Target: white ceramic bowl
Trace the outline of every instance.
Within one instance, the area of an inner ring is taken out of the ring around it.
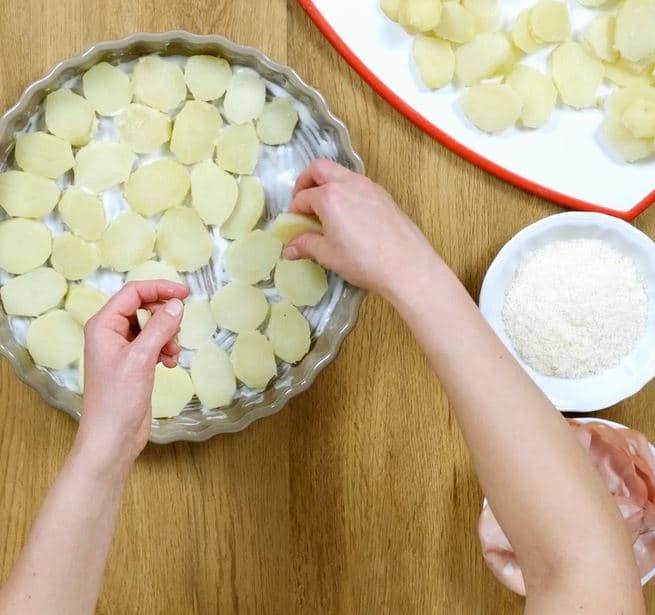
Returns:
[[[499,337],[533,380],[560,411],[592,412],[612,406],[636,393],[655,376],[655,243],[647,236],[626,222],[603,214],[584,212],[568,212],[551,216],[532,224],[515,235],[500,251],[487,271],[481,290],[479,303],[481,312]],[[502,311],[506,294],[518,266],[529,253],[554,241],[584,238],[603,240],[632,259],[645,283],[649,306],[645,331],[631,352],[617,365],[593,376],[576,379],[568,379],[543,375],[534,370],[519,357],[504,329]]]

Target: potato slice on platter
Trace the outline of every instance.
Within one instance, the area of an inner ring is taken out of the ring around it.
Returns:
[[[157,232],[156,248],[160,258],[173,266],[178,272],[189,272],[194,271],[208,264],[211,258],[213,250],[213,243],[207,229],[196,211],[188,207],[173,207],[164,213],[159,224]]]
[[[141,154],[154,152],[170,140],[171,132],[171,121],[168,115],[144,105],[134,103],[125,107],[116,120],[116,127],[120,142],[126,145],[135,152]]]
[[[142,166],[132,173],[124,185],[123,190],[126,199],[133,210],[146,217],[150,217],[168,209],[182,205],[190,188],[190,180],[187,168],[175,160],[169,159],[161,159]]]
[[[461,108],[468,119],[480,130],[491,133],[500,132],[514,125],[521,116],[523,101],[520,95],[507,84],[483,83],[467,89],[460,99]]]
[[[588,52],[579,42],[567,42],[560,45],[551,53],[551,70],[554,82],[558,90],[563,103],[578,109],[596,106],[598,101],[597,91],[602,82],[604,74],[604,68],[602,63]]]
[[[522,100],[522,105],[520,117],[520,123],[529,128],[538,128],[547,123],[551,116],[557,100],[557,91],[551,77],[527,65],[518,64],[507,77],[505,83],[518,93]]]
[[[211,308],[214,319],[221,328],[237,333],[257,329],[264,321],[268,313],[269,305],[264,292],[260,289],[238,281],[233,281],[216,291],[211,301]]]
[[[65,309],[82,327],[86,324],[90,318],[94,316],[105,304],[109,298],[101,291],[97,288],[83,283],[70,286],[65,303]]]
[[[229,83],[225,94],[223,111],[227,119],[234,124],[238,125],[250,122],[259,117],[264,109],[266,98],[266,85],[263,79],[256,73],[250,70],[244,70],[233,75]]]
[[[280,256],[283,245],[279,239],[270,233],[260,230],[255,230],[232,242],[225,252],[224,263],[226,270],[232,278],[250,284],[255,284],[263,280],[268,279]]]
[[[89,101],[68,89],[63,88],[49,94],[46,98],[45,105],[45,122],[48,129],[52,134],[65,140],[75,146],[87,145],[95,129],[96,121],[95,113]]]
[[[132,100],[132,87],[129,76],[118,68],[106,62],[101,62],[91,67],[82,77],[84,96],[99,115],[112,116],[126,108]]]
[[[391,20],[397,23],[399,18],[399,13],[400,7],[402,0],[380,0],[380,8],[385,15]]]
[[[76,235],[88,241],[95,241],[100,239],[107,225],[104,207],[101,199],[97,196],[75,187],[69,187],[63,194],[58,206],[59,212],[63,222]]]
[[[49,230],[42,222],[20,218],[13,218],[0,222],[0,268],[10,273],[20,275],[35,269],[45,263],[51,254],[52,238]]]
[[[314,306],[318,304],[328,290],[328,283],[325,270],[319,265],[310,259],[300,259],[298,260],[282,260],[277,263],[274,277],[275,285],[282,298],[287,300],[295,306]]]
[[[100,266],[100,260],[96,246],[94,243],[87,242],[80,238],[68,232],[64,232],[53,239],[51,261],[52,267],[67,279],[74,281],[80,280],[86,277],[95,271]]]
[[[322,233],[322,228],[321,224],[317,219],[312,217],[288,212],[285,212],[278,215],[267,230],[273,235],[277,237],[285,245],[293,239],[301,234],[309,232],[312,233]]]
[[[476,19],[476,31],[481,32],[492,32],[497,30],[500,13],[497,0],[462,0],[462,5],[474,15]]]
[[[605,109],[608,114],[613,116],[620,121],[628,107],[634,102],[641,99],[646,101],[655,102],[655,87],[645,86],[632,86],[624,88],[617,88],[608,96],[605,102]]]
[[[441,0],[403,0],[400,4],[398,14],[398,23],[410,33],[419,32],[426,32],[435,29],[439,23],[442,9]]]
[[[455,0],[449,0],[443,3],[440,19],[438,24],[434,31],[437,36],[441,38],[458,44],[462,44],[468,42],[473,39],[477,32],[475,15],[470,11]]]
[[[412,49],[413,59],[423,84],[430,89],[437,89],[448,85],[453,79],[455,68],[455,55],[452,49],[450,42],[427,35],[417,35],[414,39]]]
[[[253,229],[263,214],[265,205],[265,196],[263,188],[258,178],[254,176],[240,177],[238,188],[238,197],[236,205],[232,213],[225,223],[221,226],[220,233],[224,238],[235,240],[245,235]]]
[[[616,18],[615,47],[623,58],[632,62],[649,61],[655,60],[655,0],[625,0],[618,10]]]
[[[278,373],[272,345],[266,337],[257,331],[247,331],[239,334],[232,348],[230,358],[237,378],[248,387],[257,390],[263,390],[270,381]]]
[[[639,72],[635,72],[634,67],[630,65],[627,61],[620,59],[616,62],[612,63],[604,63],[605,74],[605,78],[612,83],[622,88],[626,88],[636,86],[648,87],[654,81],[647,71]]]
[[[630,132],[635,138],[655,138],[655,101],[641,98],[632,102],[626,109],[622,117],[622,123]]]
[[[126,282],[135,281],[164,280],[169,280],[177,283],[181,283],[182,279],[176,270],[165,262],[150,260],[130,270],[126,277]]]
[[[0,206],[11,216],[30,218],[37,218],[48,215],[55,207],[60,197],[59,189],[54,181],[22,171],[10,170],[0,174]]]
[[[621,158],[627,162],[633,162],[648,158],[655,153],[655,149],[652,138],[648,139],[638,138],[633,135],[626,127],[621,120],[612,115],[608,115],[605,119],[603,125],[603,133],[606,141],[612,150],[616,152]]]
[[[484,79],[503,74],[513,65],[516,59],[516,54],[512,44],[504,33],[496,32],[494,33],[483,33],[478,35],[471,41],[458,48],[455,52],[455,74],[462,84],[468,86],[473,85]]]
[[[263,143],[269,145],[280,145],[285,144],[291,141],[296,126],[298,122],[298,112],[290,101],[287,98],[279,97],[266,104],[262,113],[256,123],[256,130],[259,140]]]
[[[300,311],[287,301],[282,302],[271,305],[271,314],[267,329],[267,336],[271,342],[275,355],[284,361],[292,364],[300,361],[309,351],[311,343],[311,337],[309,323]]]
[[[521,12],[517,17],[511,31],[511,37],[514,45],[526,54],[530,54],[536,52],[543,44],[535,40],[529,27],[530,15],[530,8]]]
[[[593,52],[596,57],[602,61],[610,63],[615,62],[618,58],[618,53],[614,46],[616,21],[614,15],[602,14],[595,17],[585,28],[582,33],[582,40],[587,47]]]
[[[252,175],[257,165],[259,150],[259,141],[255,129],[252,124],[226,126],[222,129],[217,139],[216,152],[216,161],[225,171],[241,175]]]
[[[95,193],[100,193],[126,181],[130,174],[135,160],[135,156],[131,149],[124,144],[107,141],[93,142],[79,150],[75,159],[75,184]]]
[[[181,346],[188,349],[199,349],[205,342],[210,341],[216,329],[216,322],[212,314],[209,302],[203,299],[194,299],[186,302],[178,336],[178,341]]]
[[[11,279],[0,288],[0,292],[5,312],[10,315],[35,317],[59,305],[67,291],[67,283],[63,276],[51,268],[42,267]]]
[[[565,41],[570,37],[571,31],[571,27],[568,9],[565,3],[554,0],[541,0],[530,10],[529,19],[529,29],[535,41],[542,43],[556,43]]]
[[[171,151],[179,161],[185,164],[192,164],[212,158],[219,131],[223,124],[223,120],[217,108],[208,103],[200,101],[187,101],[176,117],[173,128],[170,145]]]
[[[219,408],[230,404],[236,392],[236,380],[233,367],[228,354],[221,348],[210,342],[205,342],[196,352],[190,364],[191,377],[196,393],[202,405],[209,409]]]
[[[196,55],[188,58],[185,67],[184,75],[188,89],[196,100],[207,101],[218,99],[223,96],[232,77],[232,70],[228,62],[222,58],[205,55]]]
[[[27,348],[35,363],[40,366],[52,369],[63,369],[79,360],[82,354],[83,342],[83,330],[80,324],[65,310],[53,310],[37,318],[32,322],[27,330]]]
[[[192,399],[194,394],[194,388],[189,375],[186,370],[179,366],[168,368],[162,364],[158,364],[155,369],[154,383],[152,394],[152,419],[163,419],[178,416]]]
[[[168,112],[176,108],[185,100],[187,93],[186,83],[182,71],[175,63],[155,55],[139,58],[134,68],[132,79],[134,93],[137,99],[147,105],[162,112]]]
[[[192,202],[194,208],[206,224],[220,226],[230,217],[236,205],[239,193],[239,187],[235,178],[230,174],[226,172],[211,161],[205,161],[194,166],[190,173]]]
[[[54,179],[62,175],[72,168],[75,164],[70,143],[58,137],[42,132],[34,132],[20,135],[16,138],[14,154],[17,165],[23,170],[38,176]]]
[[[103,264],[119,272],[130,271],[151,258],[156,237],[155,229],[145,219],[133,212],[125,212],[118,216],[106,229],[99,244],[101,257]]]

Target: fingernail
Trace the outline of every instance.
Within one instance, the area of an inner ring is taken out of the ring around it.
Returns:
[[[290,246],[284,249],[284,257],[290,260],[296,259],[299,257],[299,253],[297,248],[293,246]]]
[[[178,299],[171,299],[165,304],[164,311],[170,315],[175,317],[179,316],[182,312],[183,308],[182,302]]]

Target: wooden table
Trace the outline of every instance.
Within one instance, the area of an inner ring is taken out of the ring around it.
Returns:
[[[98,612],[112,615],[205,613],[300,614],[512,614],[522,612],[522,602],[496,583],[483,565],[475,533],[481,495],[447,400],[413,340],[395,313],[377,297],[369,297],[337,361],[322,373],[313,387],[275,416],[258,422],[240,434],[218,437],[206,443],[148,447],[133,470],[126,492]],[[193,3],[165,0],[87,2],[80,0],[2,0],[0,7],[0,108],[11,106],[25,86],[62,58],[77,54],[96,41],[117,38],[134,31],[160,31],[179,28],[202,33],[217,33],[262,49],[274,59],[290,65],[325,95],[332,110],[345,121],[372,178],[385,185],[425,232],[475,296],[493,254],[520,228],[560,209],[494,179],[438,145],[376,96],[329,46],[295,2],[282,0],[197,0]],[[7,575],[43,497],[61,465],[74,436],[76,424],[65,415],[48,408],[33,391],[20,383],[3,360],[0,399],[0,577]],[[601,414],[639,429],[655,440],[654,384],[619,407]],[[655,237],[655,210],[642,215],[636,225]],[[655,604],[655,584],[646,591],[649,604]]]

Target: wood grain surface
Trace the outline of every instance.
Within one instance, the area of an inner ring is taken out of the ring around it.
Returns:
[[[474,530],[482,497],[445,395],[398,316],[377,297],[368,297],[357,325],[335,363],[322,373],[310,391],[292,401],[278,415],[257,422],[241,434],[219,437],[203,444],[150,445],[136,464],[126,491],[98,612],[104,614],[381,614],[521,614],[523,602],[497,585],[483,564]],[[413,126],[373,93],[332,49],[293,0],[173,1],[0,0],[0,108],[7,109],[30,82],[43,75],[54,62],[79,53],[96,41],[117,38],[135,31],[162,31],[178,28],[200,33],[220,33],[238,42],[261,48],[276,61],[289,64],[325,95],[330,107],[346,123],[371,177],[388,188],[476,296],[485,270],[498,249],[520,228],[560,209],[495,179],[454,155]],[[64,414],[47,407],[33,391],[22,384],[2,360],[0,392],[0,579],[8,573],[44,495],[59,469],[75,434],[76,424]],[[655,385],[651,384],[634,398],[600,415],[636,427],[655,440]],[[640,216],[635,225],[655,237],[655,209]],[[655,606],[655,582],[646,592],[649,604]]]

